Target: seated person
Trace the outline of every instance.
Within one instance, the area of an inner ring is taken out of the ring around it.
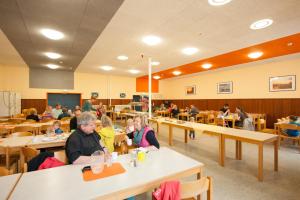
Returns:
[[[88,112],[83,112],[77,119],[78,128],[70,135],[66,142],[66,146],[65,151],[66,151],[66,155],[70,164],[87,164],[91,162],[91,154],[92,154],[96,151],[100,150],[101,151],[108,152],[101,146],[100,141],[101,137],[99,135],[95,130],[96,126],[96,117],[92,114]]]
[[[51,128],[50,127],[50,131],[56,133],[54,134],[59,134],[63,133],[63,130],[59,127],[61,127],[61,122],[57,120],[55,121],[54,121]]]
[[[115,134],[112,122],[110,118],[108,116],[104,115],[101,118],[101,123],[103,128],[100,130],[99,135],[101,136],[103,143],[106,148],[108,148],[108,149],[111,154],[114,150],[114,140]]]
[[[173,104],[173,106],[171,110],[172,116],[176,118],[179,113],[179,109],[178,109],[177,105]]]
[[[53,109],[52,110],[52,114],[53,118],[57,119],[58,117],[62,112],[61,105],[60,104],[56,104],[55,108]]]
[[[130,134],[134,134],[133,133],[135,129],[134,128],[134,124],[133,119],[129,118],[127,121],[126,130],[125,129],[127,136],[130,137],[128,135]]]
[[[229,116],[227,115],[231,113],[230,112],[229,105],[228,104],[224,104],[223,108],[220,109],[220,112],[224,113],[221,115],[225,116]]]
[[[166,110],[166,108],[164,104],[162,103],[160,106],[159,110],[162,111]]]
[[[81,110],[80,109],[76,109],[74,112],[74,116],[75,115],[70,121],[70,131],[77,129],[77,119],[81,114]]]
[[[28,115],[27,114],[26,119],[31,119],[37,121],[35,122],[39,122],[39,118],[37,114],[37,110],[35,108],[31,108],[29,112],[30,112],[30,115]]]
[[[106,111],[105,112],[105,108],[102,102],[100,102],[98,108],[96,110],[96,114],[99,120],[100,118],[101,120],[102,115],[104,115]]]
[[[236,112],[238,115],[238,120],[235,121],[235,126],[242,127],[243,127],[244,121],[247,117],[248,119],[248,116],[246,112],[245,113],[241,107],[236,107]]]
[[[63,108],[62,111],[62,112],[58,117],[57,119],[60,120],[65,117],[71,117],[69,113],[68,112],[67,108]]]
[[[287,131],[286,129],[286,133],[290,136],[295,137],[299,136],[300,132],[297,130],[292,130],[288,129]],[[298,126],[300,126],[299,122],[298,124],[297,122],[298,118],[297,116],[289,116],[289,124],[294,124]]]
[[[48,105],[45,110],[43,114],[42,115],[42,120],[45,119],[53,119],[52,110],[52,106],[50,106]]]
[[[135,130],[132,134],[128,134],[130,139],[133,139],[133,142],[140,147],[147,147],[152,145],[159,149],[160,146],[154,132],[148,125],[148,117],[145,115],[141,116],[136,116],[134,119],[134,126]]]
[[[189,114],[194,117],[199,113],[198,107],[197,109],[194,105],[190,105],[190,109]]]

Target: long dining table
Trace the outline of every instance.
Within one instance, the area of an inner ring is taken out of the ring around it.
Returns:
[[[173,144],[173,128],[177,128],[184,129],[184,142],[188,144],[188,131],[191,130],[205,134],[215,135],[219,140],[219,163],[221,166],[225,166],[225,160],[226,154],[225,150],[226,142],[225,144],[226,139],[231,139],[236,141],[236,156],[235,156],[237,160],[242,160],[242,142],[254,144],[258,146],[258,180],[263,182],[263,153],[264,145],[268,143],[273,144],[274,148],[274,171],[278,171],[278,150],[279,138],[277,135],[264,133],[261,132],[244,130],[205,124],[192,122],[186,122],[173,119],[165,118],[161,118],[153,119],[153,118],[149,120],[158,124],[158,125],[163,124],[168,126],[169,130],[168,134],[169,144],[171,147]]]
[[[194,176],[194,179],[200,179],[204,165],[202,163],[166,147],[163,147],[156,151],[149,151],[146,155],[146,159],[142,162],[138,162],[137,167],[130,165],[131,158],[130,154],[119,156],[114,162],[119,162],[126,171],[120,174],[91,181],[84,181],[81,170],[85,165],[70,165],[38,171],[24,173],[12,193],[9,199],[18,200],[28,199],[33,200],[38,200],[42,199],[47,200],[60,199],[67,200],[72,199],[83,200],[88,199],[115,200],[124,199],[149,191],[158,186],[163,182],[170,180],[178,180],[185,177]],[[32,184],[34,182],[34,188]]]

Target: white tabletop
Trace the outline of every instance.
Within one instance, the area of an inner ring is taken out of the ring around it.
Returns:
[[[26,146],[26,144],[30,142],[34,136],[27,136],[23,137],[14,137],[4,138],[0,139],[0,147],[12,147],[10,148],[22,147]]]
[[[118,175],[87,182],[83,181],[81,169],[84,166],[80,165],[69,165],[40,171],[25,173],[20,180],[10,199],[21,200],[38,200],[42,199],[46,200],[61,199],[66,200],[71,199],[75,199],[77,200],[98,198],[124,190],[132,188],[138,188],[145,184],[150,183],[175,174],[189,170],[203,167],[203,164],[199,162],[163,146],[159,151],[154,151],[147,153],[146,160],[141,164],[136,167],[130,166],[130,155],[123,155],[118,157],[117,162],[120,162],[127,172]]]
[[[7,199],[8,196],[11,191],[16,183],[21,174],[13,174],[15,175],[4,176],[0,177],[0,200],[4,200]]]

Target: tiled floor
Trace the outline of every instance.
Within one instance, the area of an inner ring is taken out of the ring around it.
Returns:
[[[214,180],[213,185],[213,194],[215,200],[278,200],[276,199],[296,200],[300,200],[300,148],[294,146],[288,142],[283,145],[279,151],[279,172],[273,171],[273,146],[266,145],[264,149],[264,182],[258,182],[257,177],[258,149],[256,145],[247,144],[243,144],[243,160],[239,161],[234,159],[235,153],[235,145],[234,141],[226,140],[226,158],[225,167],[221,167],[218,163],[218,138],[206,135],[196,135],[196,139],[189,141],[188,145],[183,142],[183,130],[179,129],[174,129],[174,145],[172,149],[191,157],[205,164],[204,173],[206,175],[212,176]],[[161,127],[160,133],[158,137],[161,145],[168,146],[167,127]],[[152,199],[150,194],[139,195],[138,199]]]

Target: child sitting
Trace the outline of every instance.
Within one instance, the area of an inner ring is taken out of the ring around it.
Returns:
[[[195,138],[195,131],[194,130],[190,130],[189,133],[189,138],[194,140]],[[194,117],[190,117],[190,122],[195,122],[195,121]]]
[[[53,133],[58,134],[62,134],[63,132],[64,131],[60,128],[61,126],[61,122],[57,120],[53,122],[52,126],[49,131],[51,131]]]
[[[127,136],[129,134],[132,134],[134,131],[134,124],[133,119],[128,119],[127,121],[126,132]]]
[[[101,136],[101,140],[103,141],[105,147],[108,148],[108,149],[111,154],[114,150],[114,143],[115,133],[113,128],[111,119],[107,116],[106,115],[102,115],[101,119],[101,123],[103,128],[100,130],[99,135]]]
[[[295,137],[299,136],[300,132],[297,130],[288,130],[290,129],[286,130],[286,133],[290,136]],[[300,126],[299,122],[298,124],[297,122],[298,118],[297,116],[289,116],[289,122],[290,120],[289,124],[294,124],[298,126]]]

